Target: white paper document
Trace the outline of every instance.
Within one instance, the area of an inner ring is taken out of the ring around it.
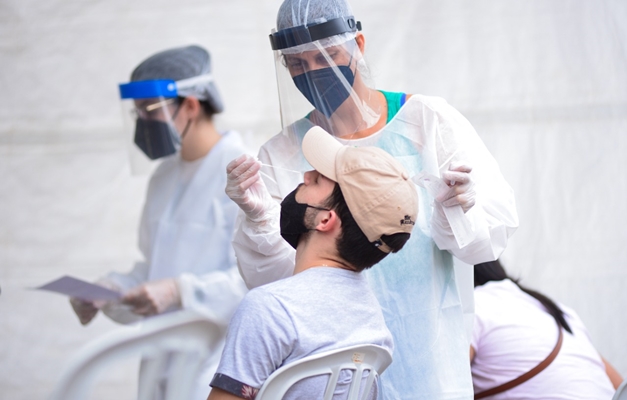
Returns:
[[[51,291],[88,301],[103,300],[116,300],[122,297],[121,293],[105,288],[101,286],[72,277],[68,276],[64,276],[42,286],[33,289]]]

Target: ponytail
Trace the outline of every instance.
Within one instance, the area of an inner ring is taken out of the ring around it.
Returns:
[[[572,331],[568,323],[565,318],[564,313],[555,302],[546,296],[536,291],[521,286],[516,279],[513,279],[508,276],[498,260],[479,264],[474,266],[474,286],[477,287],[491,281],[500,281],[505,279],[509,279],[513,282],[524,292],[539,301],[550,315],[555,319],[556,323],[566,330],[568,332],[572,334]]]

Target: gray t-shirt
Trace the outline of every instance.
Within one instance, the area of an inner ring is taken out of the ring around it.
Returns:
[[[243,398],[252,400],[269,375],[282,366],[313,354],[359,344],[376,344],[393,351],[392,336],[385,324],[380,307],[363,274],[337,268],[325,267],[314,267],[288,278],[259,287],[249,292],[242,301],[230,323],[225,346],[219,366],[211,385]],[[283,399],[321,399],[329,376],[322,376],[303,380],[292,387]],[[350,373],[341,374],[334,400],[346,398],[350,381]],[[376,399],[376,385],[371,395]]]

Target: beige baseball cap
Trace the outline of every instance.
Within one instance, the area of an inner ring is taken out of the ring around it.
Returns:
[[[374,243],[380,250],[388,253],[392,250],[381,240],[381,236],[399,233],[411,233],[417,217],[418,209],[418,196],[416,188],[409,175],[402,165],[384,150],[374,147],[358,147],[344,146],[322,128],[315,126],[309,130],[303,138],[302,147],[303,153],[308,162],[321,174],[338,183],[351,213],[356,222],[370,242]]]

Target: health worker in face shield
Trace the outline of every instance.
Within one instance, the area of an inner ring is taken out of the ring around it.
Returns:
[[[497,164],[467,120],[441,98],[375,90],[364,57],[366,39],[346,0],[285,0],[279,10],[276,28],[269,37],[275,54],[283,130],[263,145],[256,160],[247,156],[236,158],[227,168],[228,177],[227,192],[243,211],[233,243],[241,272],[249,288],[293,275],[294,249],[280,237],[279,203],[302,179],[302,173],[311,169],[300,149],[304,134],[314,125],[322,127],[341,143],[352,146],[376,146],[393,155],[408,171],[417,185],[420,211],[412,237],[402,251],[385,258],[378,267],[366,273],[382,307],[386,322],[394,337],[397,357],[381,379],[380,399],[471,399],[473,394],[463,311],[455,280],[452,255],[470,264],[497,259],[518,224],[513,192],[503,177]]]
[[[196,45],[159,52],[142,62],[132,73],[130,83],[120,85],[121,96],[134,117],[134,142],[149,158],[162,160],[150,179],[139,232],[139,246],[144,258],[128,273],[112,272],[96,283],[123,293],[121,302],[93,303],[71,298],[71,303],[82,324],[88,324],[100,310],[113,320],[126,324],[151,316],[182,309],[200,309],[225,328],[247,289],[238,272],[231,243],[238,208],[225,194],[226,177],[223,172],[228,162],[246,150],[237,131],[219,132],[213,124],[213,115],[223,110],[223,104],[211,73],[211,57],[206,50]],[[215,371],[220,355],[218,350],[206,363],[194,399],[206,399],[209,392],[208,384]]]

